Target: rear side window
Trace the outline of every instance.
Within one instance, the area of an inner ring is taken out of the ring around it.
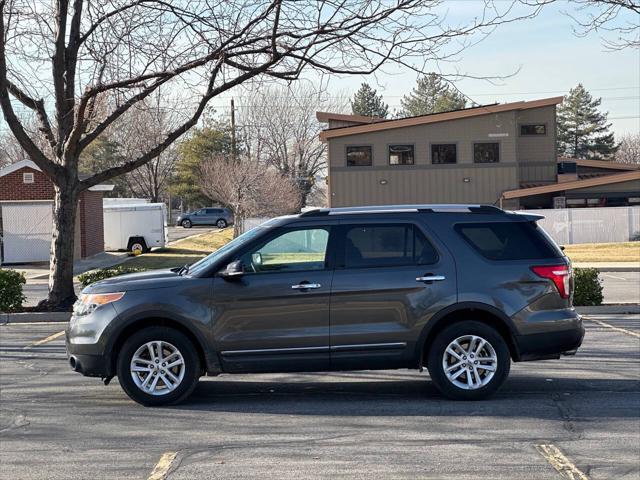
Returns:
[[[386,225],[362,225],[346,227],[345,236],[344,267],[352,268],[398,266],[431,264],[437,262],[439,256],[431,244],[417,228],[410,224]]]
[[[555,246],[551,244],[545,235],[534,222],[496,222],[494,223],[480,223],[458,224],[455,228],[469,244],[485,257],[491,260],[517,260],[532,259],[557,258],[562,255]]]

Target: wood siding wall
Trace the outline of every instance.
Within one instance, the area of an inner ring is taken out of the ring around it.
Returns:
[[[525,146],[520,146],[519,122],[547,122],[549,118],[555,119],[555,106],[536,109],[523,117],[519,112],[511,111],[470,118],[333,138],[329,140],[329,203],[332,207],[408,203],[495,203],[503,191],[519,188],[522,181],[533,180],[555,180],[556,170],[555,145],[555,126],[547,128],[547,136],[528,138]],[[474,164],[473,159],[473,146],[474,142],[498,142],[500,146],[500,162],[496,164]],[[388,148],[389,144],[413,144],[415,160],[412,166],[390,166],[388,160]],[[346,167],[346,146],[367,145],[372,146],[373,158],[372,166]],[[453,165],[432,165],[431,148],[432,143],[455,143],[457,147],[457,163]],[[520,157],[526,159],[524,168],[519,161]]]

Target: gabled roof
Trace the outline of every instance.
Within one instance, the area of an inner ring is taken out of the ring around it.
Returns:
[[[9,165],[1,169],[0,170],[0,178],[14,172],[18,171],[23,168],[28,168],[42,172],[36,163],[29,159],[25,159]],[[99,184],[89,188],[88,190],[93,191],[112,191],[116,185],[110,184]]]
[[[523,110],[555,105],[560,104],[563,100],[562,96],[530,101],[521,101],[502,104],[497,104],[474,107],[452,111],[407,118],[387,120],[382,120],[367,124],[334,128],[325,130],[320,133],[320,140],[326,140],[332,138],[356,134],[373,132],[406,127],[474,117],[484,115],[516,110]]]
[[[598,168],[631,171],[636,170],[640,170],[640,164],[631,164],[618,162],[614,161],[596,160],[581,159],[568,157],[558,157],[558,162],[570,162],[575,163],[580,166],[588,167],[593,168]]]
[[[0,170],[0,177],[4,176],[19,170],[23,168],[30,168],[39,171],[41,171],[33,161],[26,159],[9,165],[1,169]]]
[[[619,173],[586,179],[527,188],[505,191],[502,195],[502,199],[510,199],[557,192],[611,184],[619,183],[629,181],[640,180],[640,171],[628,171],[630,172]]]

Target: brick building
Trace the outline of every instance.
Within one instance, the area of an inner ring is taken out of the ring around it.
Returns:
[[[49,261],[53,215],[54,186],[48,177],[31,160],[24,160],[0,169],[0,264]],[[78,208],[75,233],[75,258],[85,258],[104,251],[103,213],[102,197],[104,192],[112,190],[114,185],[98,185],[81,193]]]

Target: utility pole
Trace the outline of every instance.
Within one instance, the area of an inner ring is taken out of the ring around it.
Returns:
[[[232,97],[231,102],[231,127],[232,157],[234,161],[237,160],[236,139],[236,132],[235,115],[235,111],[234,100]]]

